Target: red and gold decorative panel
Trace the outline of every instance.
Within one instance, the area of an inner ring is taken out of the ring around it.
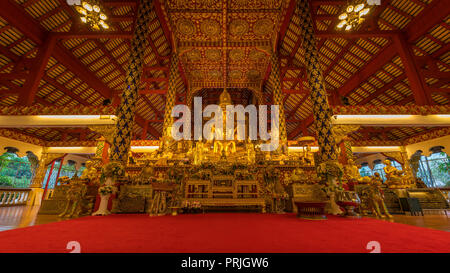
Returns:
[[[167,13],[170,26],[174,33],[175,43],[184,70],[191,86],[201,88],[213,88],[234,87],[259,89],[267,69],[270,51],[277,37],[281,23],[290,0],[223,0],[219,1],[203,0],[170,0],[165,2],[164,9]]]

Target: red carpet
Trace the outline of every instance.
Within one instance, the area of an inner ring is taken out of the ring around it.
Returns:
[[[112,215],[104,217],[87,217],[18,229],[0,232],[0,252],[70,252],[66,248],[68,241],[78,241],[81,245],[81,252],[166,252],[170,253],[191,252],[200,253],[219,252],[242,253],[335,252],[370,252],[365,248],[369,241],[378,241],[381,246],[381,252],[450,252],[450,233],[367,218],[356,220],[332,217],[325,221],[297,219],[293,214],[278,215],[264,214],[213,213],[209,214],[150,217],[146,215]]]

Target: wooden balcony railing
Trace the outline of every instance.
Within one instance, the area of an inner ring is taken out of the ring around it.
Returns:
[[[25,205],[26,205],[27,202],[31,191],[31,189],[21,188],[0,188],[0,207],[8,206]]]

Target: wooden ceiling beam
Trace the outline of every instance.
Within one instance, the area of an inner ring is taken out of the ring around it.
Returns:
[[[372,93],[366,98],[362,101],[357,104],[366,104],[370,102],[372,100],[376,98],[380,95],[385,93],[388,90],[392,88],[397,84],[403,81],[406,77],[406,75],[401,76],[397,77],[390,82],[389,83],[385,83],[382,88],[380,88],[374,92]]]
[[[89,103],[70,90],[68,89],[62,84],[58,82],[54,79],[46,75],[45,75],[41,78],[44,80],[54,87],[56,89],[63,92],[64,93],[73,99],[77,101],[81,104],[87,106],[88,106],[91,104]]]

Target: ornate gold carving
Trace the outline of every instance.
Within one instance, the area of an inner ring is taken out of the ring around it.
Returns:
[[[105,138],[107,142],[111,144],[113,141],[113,139],[115,131],[115,126],[113,125],[92,125],[87,127],[89,128],[89,129],[99,134]]]
[[[54,160],[63,156],[65,155],[61,153],[48,154],[46,148],[44,148],[39,163],[37,170],[36,168],[36,173],[30,185],[30,188],[41,188],[46,174],[48,164]]]
[[[261,76],[259,71],[257,70],[250,70],[249,72],[248,70],[247,76],[249,80],[254,81],[260,80]]]
[[[243,59],[244,57],[244,51],[240,49],[234,49],[229,52],[229,56],[232,62],[237,62]]]
[[[221,32],[221,28],[219,22],[215,20],[211,19],[208,19],[201,22],[201,26],[200,26],[202,33],[211,38],[212,38],[220,34]]]
[[[274,25],[273,21],[269,19],[265,18],[265,19],[258,20],[255,24],[253,30],[254,33],[259,36],[263,36],[267,35],[272,32]]]
[[[266,56],[264,53],[258,50],[255,49],[253,50],[249,53],[249,59],[253,61],[259,61],[263,60]]]
[[[201,60],[202,56],[201,57],[201,53],[198,49],[194,49],[192,50],[187,52],[186,55],[189,61],[195,62]]]
[[[334,135],[336,144],[338,144],[343,140],[344,140],[346,136],[352,132],[357,131],[360,127],[360,125],[335,125],[332,127],[332,131]]]
[[[187,36],[192,35],[195,33],[195,26],[193,22],[187,19],[180,19],[177,25],[177,29],[180,34],[185,35]]]
[[[229,72],[229,77],[232,79],[240,79],[242,76],[242,72],[239,70],[233,70]]]
[[[208,72],[208,74],[209,78],[214,79],[220,79],[222,76],[221,72],[217,70],[212,70]]]
[[[205,54],[206,58],[210,61],[216,61],[221,60],[222,52],[220,50],[214,49],[207,49],[205,52]]]
[[[231,22],[229,28],[231,36],[232,35],[237,36],[241,36],[245,35],[248,31],[249,29],[249,25],[247,21],[242,19],[236,19]]]
[[[202,72],[198,70],[192,70],[194,71],[190,71],[192,72],[190,73],[193,78],[195,79],[199,79],[203,78],[203,72]]]

